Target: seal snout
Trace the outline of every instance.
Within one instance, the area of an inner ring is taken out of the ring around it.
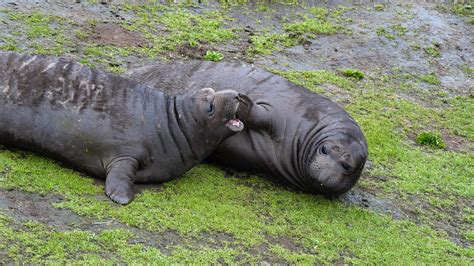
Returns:
[[[216,93],[215,97],[215,101],[218,102],[222,106],[223,116],[222,120],[227,128],[234,132],[238,132],[243,130],[244,126],[243,122],[237,117],[237,112],[239,108],[240,102],[240,94],[233,90],[224,90]]]
[[[317,146],[315,151],[311,158],[306,165],[307,170],[315,188],[321,193],[326,195],[335,196],[339,195],[347,191],[356,183],[360,176],[362,167],[365,162],[366,156],[364,156],[363,148],[357,142],[346,137],[341,139],[335,139],[327,140]],[[325,188],[321,191],[322,186]]]

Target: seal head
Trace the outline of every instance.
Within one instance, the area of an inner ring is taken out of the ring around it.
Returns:
[[[211,88],[204,88],[194,92],[184,94],[185,99],[180,100],[183,103],[193,102],[191,105],[187,104],[178,109],[177,113],[179,118],[187,123],[182,123],[181,127],[187,127],[192,126],[194,132],[197,128],[198,133],[193,133],[191,137],[195,137],[201,140],[205,135],[207,144],[216,141],[220,142],[225,138],[243,130],[245,124],[235,116],[241,100],[240,94],[233,90],[225,90],[217,92]],[[199,145],[199,140],[197,140],[195,145]],[[210,149],[201,149],[205,151]]]
[[[306,162],[307,175],[311,181],[311,186],[318,194],[322,194],[329,197],[335,197],[346,192],[356,184],[361,174],[367,158],[367,148],[357,140],[350,136],[345,134],[332,139],[325,140],[315,147],[313,153]]]

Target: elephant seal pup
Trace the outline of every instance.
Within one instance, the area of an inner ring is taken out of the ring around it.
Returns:
[[[163,182],[178,177],[203,160],[226,138],[243,129],[243,123],[235,117],[239,104],[240,94],[232,90],[215,91],[207,88],[176,95],[170,95],[163,92],[113,74],[108,74],[67,60],[52,57],[23,55],[10,52],[0,52],[0,145],[27,149],[50,156],[92,176],[106,178],[105,189],[107,196],[116,203],[127,204],[133,199],[133,183]]]
[[[177,88],[173,91],[192,90],[207,86],[223,89],[232,88],[247,95],[247,111],[239,112],[239,116],[246,124],[245,130],[225,140],[213,154],[211,160],[241,170],[256,170],[262,172],[271,179],[290,187],[310,193],[322,194],[332,198],[347,191],[356,184],[361,174],[368,155],[366,140],[357,123],[339,106],[327,98],[311,92],[307,89],[290,82],[282,77],[242,63],[186,61],[154,64],[133,69],[126,73],[128,77],[155,87]]]

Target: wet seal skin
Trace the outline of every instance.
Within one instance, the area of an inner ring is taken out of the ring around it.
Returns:
[[[245,126],[235,115],[244,96],[233,90],[222,90],[216,93],[212,88],[202,88],[185,93],[171,95],[164,92],[115,75],[106,73],[60,58],[41,56],[33,56],[9,52],[0,52],[0,145],[21,148],[44,154],[90,175],[101,178],[106,178],[105,190],[110,199],[121,204],[128,204],[134,198],[133,183],[164,182],[178,177],[210,155],[224,139],[242,130]]]
[[[246,125],[245,130],[225,140],[211,156],[212,161],[241,170],[257,170],[272,180],[292,188],[310,193],[321,194],[331,198],[339,196],[352,188],[359,179],[368,155],[367,144],[364,136],[356,122],[339,106],[327,98],[311,92],[307,89],[290,82],[282,77],[242,63],[220,62],[180,61],[152,64],[129,70],[125,75],[130,78],[154,87],[174,88],[170,92],[192,91],[204,86],[222,89],[232,88],[246,95],[238,115]]]

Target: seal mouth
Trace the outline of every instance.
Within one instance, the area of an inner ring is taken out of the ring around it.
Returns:
[[[241,121],[237,118],[231,118],[233,119],[229,119],[226,123],[226,125],[231,131],[235,132],[239,132],[243,130],[244,126],[243,122]]]
[[[235,132],[239,132],[243,130],[244,129],[244,125],[242,121],[237,117],[237,112],[239,108],[240,104],[240,101],[238,101],[234,108],[232,116],[227,118],[226,124],[225,124],[231,131]]]

